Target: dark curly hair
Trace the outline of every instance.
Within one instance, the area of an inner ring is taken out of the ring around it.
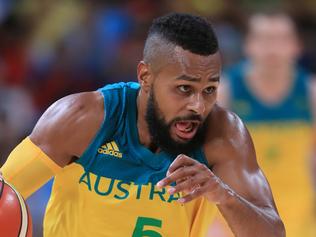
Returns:
[[[218,51],[218,41],[211,25],[207,20],[201,17],[183,13],[172,13],[158,18],[154,20],[149,30],[143,53],[143,58],[144,62],[151,65],[154,72],[157,72],[172,59],[175,47],[179,46],[186,50],[190,51],[192,53],[204,56],[212,55]]]
[[[218,50],[218,42],[212,27],[210,23],[205,19],[201,17],[195,16],[190,14],[180,13],[172,13],[167,15],[160,17],[154,20],[149,30],[147,40],[149,40],[152,36],[157,35],[169,42],[178,46],[180,46],[184,49],[196,54],[203,55],[210,55],[216,53]]]

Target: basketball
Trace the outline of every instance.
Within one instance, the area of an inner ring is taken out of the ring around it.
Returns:
[[[32,237],[32,223],[30,213],[24,200],[22,196],[15,190],[13,186],[8,183],[4,180],[0,178],[0,230],[1,236],[10,237]]]

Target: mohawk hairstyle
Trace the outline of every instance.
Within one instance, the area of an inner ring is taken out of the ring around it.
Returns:
[[[181,46],[184,50],[188,50],[193,53],[205,56],[213,54],[218,51],[218,42],[212,27],[210,23],[204,18],[183,13],[172,13],[167,15],[160,17],[154,20],[149,30],[148,36],[146,42],[153,36],[157,36],[161,38],[169,43],[179,46]]]

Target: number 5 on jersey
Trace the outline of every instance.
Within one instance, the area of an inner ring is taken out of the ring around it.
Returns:
[[[136,224],[132,237],[142,237],[146,236],[147,237],[161,237],[163,236],[159,233],[153,230],[144,230],[145,228],[147,229],[147,227],[156,227],[161,228],[162,224],[162,221],[158,219],[151,218],[145,217],[138,217],[136,223]]]

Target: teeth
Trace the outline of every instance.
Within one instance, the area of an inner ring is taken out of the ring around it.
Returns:
[[[189,132],[193,130],[193,125],[191,124],[187,129],[186,127],[185,132]]]

